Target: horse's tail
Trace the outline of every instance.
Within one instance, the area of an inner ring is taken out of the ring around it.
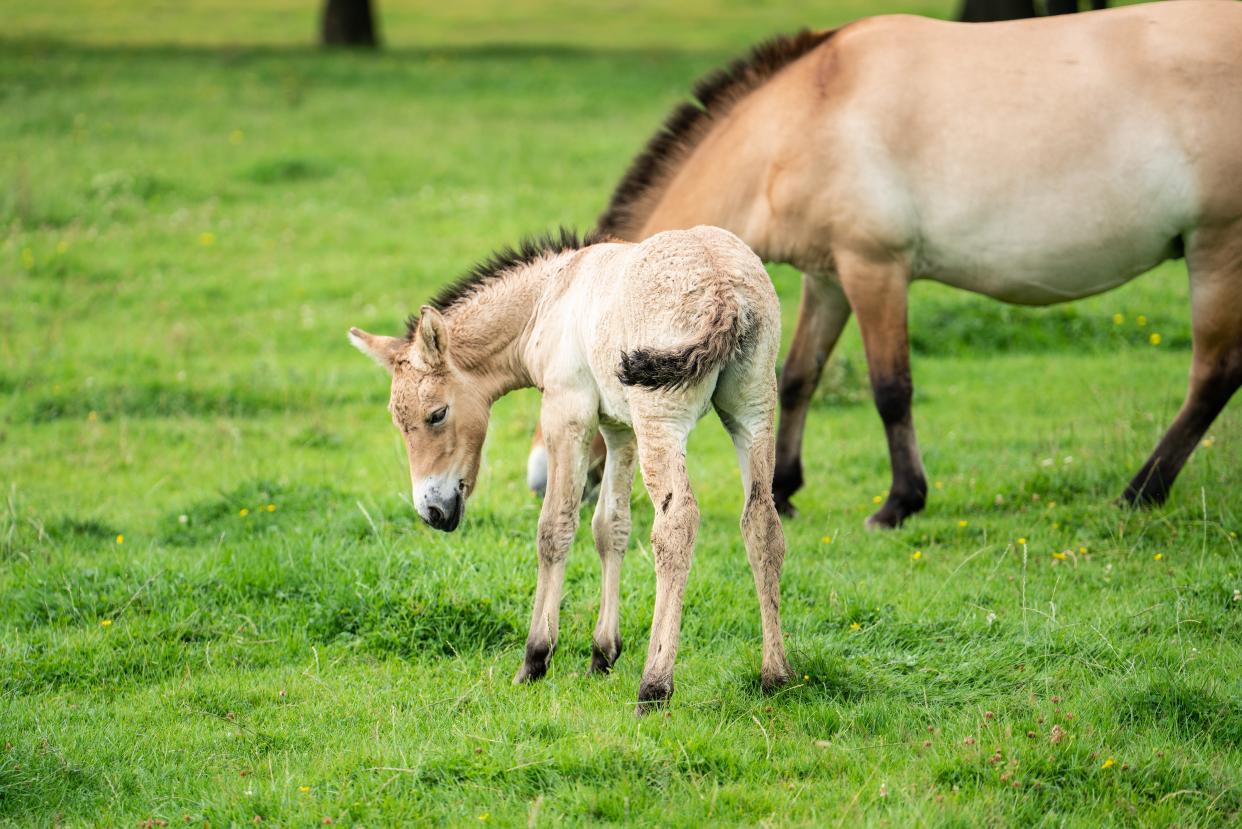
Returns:
[[[617,376],[623,385],[659,389],[680,389],[695,384],[739,352],[753,333],[755,322],[750,311],[742,307],[734,287],[726,281],[720,281],[705,296],[707,311],[702,329],[690,342],[664,349],[638,348],[621,354],[621,366]]]

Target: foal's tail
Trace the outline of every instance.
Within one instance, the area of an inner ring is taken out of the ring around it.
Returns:
[[[638,348],[621,354],[621,366],[617,376],[623,385],[673,390],[687,387],[696,383],[742,350],[754,331],[755,321],[749,309],[742,308],[733,286],[722,282],[704,297],[709,309],[704,328],[694,339],[682,345],[664,349]]]

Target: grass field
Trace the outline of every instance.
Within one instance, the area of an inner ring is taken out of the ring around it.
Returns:
[[[685,2],[670,16],[659,3],[382,4],[388,50],[372,56],[310,50],[314,2],[105,2],[9,5],[0,66],[0,825],[348,825],[864,825],[1229,826],[1242,814],[1242,477],[1242,406],[1235,401],[1194,456],[1166,508],[1133,514],[1112,503],[1180,405],[1189,357],[1185,268],[1171,264],[1112,294],[1063,308],[1021,311],[931,285],[914,291],[916,414],[933,489],[928,511],[895,534],[866,534],[861,524],[888,483],[883,433],[868,399],[858,337],[852,325],[811,416],[801,516],[789,523],[784,615],[797,683],[773,697],[758,690],[759,617],[737,525],[742,496],[726,434],[712,417],[695,433],[689,461],[704,520],[688,594],[676,695],[666,718],[632,716],[655,585],[647,542],[652,510],[640,488],[622,593],[625,654],[611,677],[584,678],[598,592],[597,559],[584,526],[569,567],[559,651],[545,683],[513,688],[534,582],[536,502],[523,488],[525,450],[539,399],[519,392],[498,405],[469,519],[456,535],[436,534],[414,520],[400,440],[388,422],[385,377],[345,342],[349,324],[389,333],[439,285],[500,244],[561,222],[589,225],[633,153],[696,75],[770,32],[841,22],[882,4]],[[796,308],[797,274],[774,267],[789,337]],[[925,2],[905,9],[944,15],[951,4]]]

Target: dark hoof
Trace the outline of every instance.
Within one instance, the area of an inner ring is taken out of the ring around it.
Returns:
[[[606,674],[610,672],[621,652],[621,643],[619,639],[610,646],[601,647],[598,643],[592,641],[592,659],[589,674]]]
[[[789,518],[793,518],[797,516],[798,510],[788,497],[778,495],[774,495],[775,507],[780,515]]]
[[[1168,496],[1168,490],[1155,487],[1151,487],[1144,489],[1136,488],[1132,485],[1127,487],[1122,496],[1121,503],[1126,506],[1137,509],[1148,509],[1158,507],[1164,504]]]
[[[925,496],[918,496],[906,497],[890,494],[881,508],[866,520],[865,525],[867,529],[880,530],[896,529],[901,526],[905,519],[922,510],[925,504]]]
[[[771,693],[776,691],[788,684],[791,678],[791,673],[787,667],[781,670],[769,674],[767,673],[761,675],[761,682],[762,688],[765,693]]]
[[[782,468],[778,466],[773,478],[773,496],[776,507],[780,514],[787,517],[796,517],[797,511],[791,501],[792,497],[804,484],[802,468],[800,460],[796,459],[793,463]]]
[[[636,716],[641,717],[666,707],[673,693],[673,682],[669,681],[663,681],[643,682],[640,686]]]
[[[885,509],[882,509],[866,519],[865,524],[866,529],[871,530],[890,530],[899,528],[905,518]]]
[[[551,648],[545,644],[533,645],[528,643],[523,665],[516,674],[513,681],[515,685],[541,680],[546,674],[549,666],[551,655]]]

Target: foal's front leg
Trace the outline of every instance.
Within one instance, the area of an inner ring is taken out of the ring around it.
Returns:
[[[545,395],[543,424],[548,450],[548,485],[539,520],[537,537],[538,559],[538,577],[523,665],[514,678],[514,684],[540,679],[545,675],[556,644],[566,559],[573,542],[578,523],[579,508],[588,469],[591,438],[595,429],[595,408],[583,401],[550,398]]]
[[[592,523],[593,536],[601,561],[601,600],[598,620],[592,639],[592,673],[607,673],[621,653],[619,614],[621,568],[631,530],[630,501],[636,458],[635,436],[627,429],[608,429],[603,431],[607,445],[607,456],[598,500]]]

